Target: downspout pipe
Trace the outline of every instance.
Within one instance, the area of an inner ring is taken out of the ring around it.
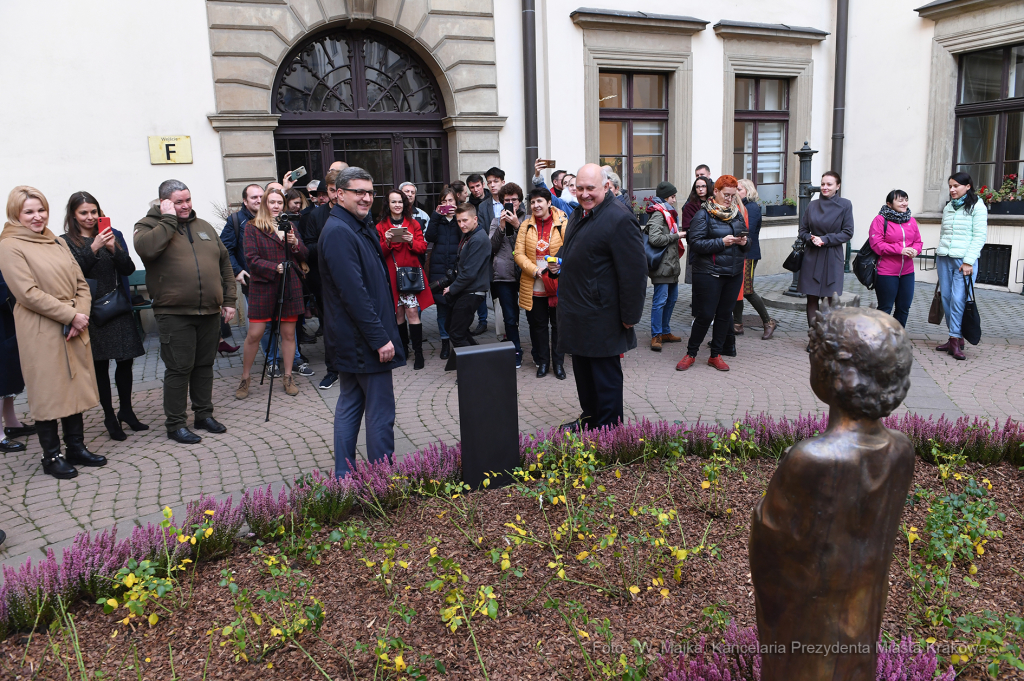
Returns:
[[[848,25],[849,0],[837,0],[836,43],[832,144],[830,161],[831,165],[830,169],[842,175],[845,128],[845,110],[847,67]]]
[[[538,140],[538,108],[537,85],[536,36],[536,21],[535,0],[522,0],[524,92],[525,124],[525,151],[526,173],[525,177],[530,178],[534,176],[534,164],[539,155]]]

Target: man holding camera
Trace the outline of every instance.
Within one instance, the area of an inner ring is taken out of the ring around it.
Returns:
[[[146,287],[153,301],[153,308],[160,334],[161,358],[165,365],[164,386],[164,407],[168,437],[182,444],[197,444],[202,438],[187,428],[187,399],[191,392],[195,428],[215,433],[224,433],[227,429],[213,418],[213,365],[220,336],[220,318],[229,322],[235,316],[236,283],[228,251],[211,225],[197,217],[193,210],[189,188],[178,180],[167,180],[159,186],[160,203],[135,225],[133,246],[146,267]]]
[[[372,462],[389,459],[394,451],[395,404],[392,371],[406,364],[398,329],[390,281],[378,234],[369,217],[374,198],[373,177],[359,167],[348,167],[336,175],[337,201],[320,235],[318,253],[322,280],[325,321],[325,348],[339,374],[340,392],[336,409],[334,438],[336,475],[344,476],[354,469],[357,440],[361,421],[365,412],[367,458]]]
[[[577,196],[580,205],[570,217],[559,253],[563,263],[549,265],[548,269],[559,281],[557,315],[559,352],[570,353],[582,412],[578,425],[597,428],[623,421],[623,376],[619,355],[637,346],[634,325],[640,321],[645,301],[647,282],[647,264],[638,224],[632,212],[615,199],[609,178],[596,163],[581,167],[576,179]]]
[[[492,274],[491,255],[491,244],[486,229],[478,226],[477,210],[470,204],[464,203],[456,209],[456,221],[463,236],[460,242],[455,280],[443,290],[446,304],[451,305],[451,313],[448,320],[448,330],[453,347],[458,348],[477,344],[470,331],[474,314],[486,297],[486,293],[490,286]],[[454,369],[454,362],[450,361],[445,370]]]

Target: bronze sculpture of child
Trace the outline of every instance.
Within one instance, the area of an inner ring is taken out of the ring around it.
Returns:
[[[879,420],[893,411],[907,395],[912,357],[911,345],[901,325],[892,317],[872,309],[838,308],[819,315],[810,335],[811,385],[816,395],[830,407],[828,428],[822,435],[798,442],[783,455],[765,494],[753,511],[749,548],[759,639],[763,649],[761,676],[763,681],[827,680],[832,681],[875,681],[877,642],[889,586],[888,575],[899,523],[913,477],[915,459],[914,446],[904,434],[886,429]]]

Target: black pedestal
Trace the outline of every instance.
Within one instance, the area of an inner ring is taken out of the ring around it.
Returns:
[[[510,475],[503,474],[496,477],[488,473],[506,473],[520,466],[519,453],[518,408],[514,345],[510,342],[456,348],[452,350],[457,359],[459,408],[462,451],[461,455],[463,480],[474,489],[480,488],[484,479],[490,476],[489,488],[510,483]]]

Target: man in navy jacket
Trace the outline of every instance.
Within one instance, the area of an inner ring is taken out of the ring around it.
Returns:
[[[366,448],[369,461],[374,462],[390,458],[394,451],[395,407],[392,370],[406,364],[400,341],[390,280],[376,230],[368,218],[373,199],[373,179],[369,173],[357,166],[343,169],[337,178],[338,199],[320,235],[318,253],[323,292],[325,323],[325,348],[339,374],[340,394],[336,409],[334,438],[336,475],[345,476],[354,467],[357,437],[364,412],[366,416]]]

